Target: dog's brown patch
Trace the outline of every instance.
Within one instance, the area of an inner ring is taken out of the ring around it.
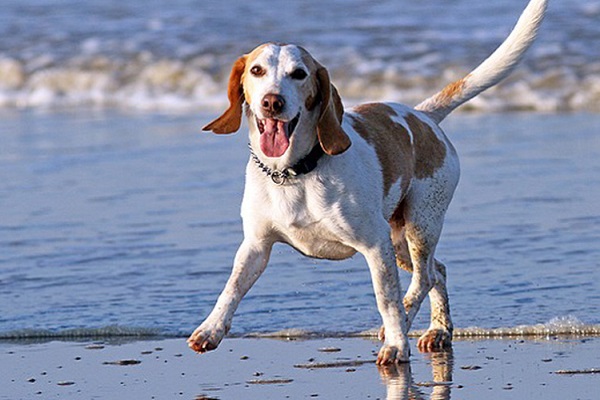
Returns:
[[[398,115],[392,107],[382,103],[369,103],[355,107],[353,111],[358,114],[359,118],[353,118],[352,124],[357,133],[374,147],[382,167],[383,177],[384,195],[387,195],[391,187],[398,179],[402,178],[403,192],[407,189],[415,165],[410,136],[406,128],[391,119]]]
[[[462,92],[466,81],[469,76],[469,75],[463,78],[453,82],[447,85],[438,95],[436,99],[439,104],[444,107],[449,106],[452,100],[456,97]]]
[[[329,155],[336,155],[344,152],[351,146],[351,141],[341,125],[344,112],[342,101],[335,87],[331,82],[327,69],[319,63],[303,47],[297,47],[300,51],[301,58],[304,64],[309,70],[309,75],[311,78],[311,84],[305,86],[304,96],[306,109],[310,112],[315,111],[320,104],[319,112],[320,114],[317,121],[317,131],[318,139],[324,152]]]
[[[431,177],[443,164],[446,156],[446,146],[434,132],[431,126],[427,124],[413,114],[409,113],[405,118],[413,136],[415,152],[415,165],[414,174],[417,179],[423,179]]]
[[[405,236],[405,222],[406,222],[404,214],[405,210],[405,203],[403,199],[397,206],[389,221],[391,229],[391,237],[396,257],[396,262],[398,266],[409,272],[413,273],[413,267],[407,242]]]
[[[263,52],[265,48],[271,45],[271,43],[266,43],[257,47],[244,57],[246,57],[246,63],[244,71],[241,79],[243,86],[244,91],[244,95],[246,103],[250,105],[252,101],[250,94],[255,90],[250,80],[245,79],[249,73],[250,69],[255,65],[255,62],[259,55]]]

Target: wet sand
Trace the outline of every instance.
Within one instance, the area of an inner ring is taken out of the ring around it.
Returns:
[[[0,342],[0,399],[167,399],[358,399],[597,399],[600,385],[600,338],[549,338],[537,340],[455,340],[453,351],[446,353],[420,354],[415,349],[415,341],[411,340],[413,353],[410,364],[380,369],[373,363],[379,343],[363,338],[347,338],[300,340],[250,339],[226,339],[217,351],[199,356],[187,349],[184,339],[174,339],[122,342],[99,341],[30,343]]]

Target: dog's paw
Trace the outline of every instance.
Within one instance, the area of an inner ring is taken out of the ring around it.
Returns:
[[[226,329],[212,328],[205,327],[204,324],[198,327],[187,340],[188,345],[191,349],[200,354],[216,349],[226,333]]]
[[[379,351],[376,363],[378,365],[387,365],[401,363],[408,363],[410,356],[410,351],[408,343],[396,346],[392,345],[384,344]]]
[[[417,348],[422,352],[432,352],[439,351],[445,349],[451,348],[452,344],[452,336],[451,332],[446,329],[438,328],[427,330],[419,339],[417,343]]]

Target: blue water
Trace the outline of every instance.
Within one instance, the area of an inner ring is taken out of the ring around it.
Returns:
[[[245,133],[221,138],[198,131],[226,105],[226,82],[231,62],[264,41],[301,43],[327,67],[346,104],[369,100],[393,100],[414,104],[470,70],[502,41],[527,3],[523,0],[509,0],[486,3],[474,0],[378,1],[301,1],[273,7],[271,2],[212,1],[8,0],[0,8],[0,305],[0,338],[12,332],[72,332],[77,329],[185,335],[209,313],[229,274],[233,257],[242,238],[239,209],[248,154]],[[466,108],[480,112],[454,114],[443,124],[460,153],[463,173],[437,254],[449,267],[449,288],[455,325],[490,328],[543,323],[558,317],[587,324],[600,324],[600,195],[600,40],[600,3],[596,0],[552,1],[538,40],[510,79],[471,102]],[[365,262],[360,255],[343,262],[309,261],[283,245],[275,248],[270,267],[240,306],[231,332],[241,334],[296,328],[319,333],[348,333],[374,328],[380,323]],[[426,305],[414,327],[426,327],[428,318]],[[405,289],[410,277],[401,275]]]
[[[244,133],[226,137],[200,133],[200,126],[215,115],[129,114],[113,111],[82,111],[70,113],[28,111],[0,113],[0,323],[0,335],[23,329],[61,331],[78,328],[93,329],[116,325],[132,329],[142,328],[170,335],[186,335],[209,313],[228,276],[235,251],[242,238],[239,214],[245,164],[249,157]],[[570,316],[588,324],[600,324],[600,157],[599,116],[590,114],[458,114],[443,123],[462,159],[462,177],[448,216],[437,254],[449,267],[449,292],[456,326],[507,327],[544,323],[555,317]],[[361,255],[340,263],[306,259],[286,246],[276,246],[269,268],[244,300],[234,319],[232,333],[241,334],[296,328],[321,333],[349,333],[378,327],[379,323],[369,273]],[[425,305],[414,327],[423,329],[429,321]],[[404,289],[410,277],[402,274]]]

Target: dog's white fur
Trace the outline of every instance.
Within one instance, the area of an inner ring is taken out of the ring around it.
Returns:
[[[295,45],[265,44],[237,60],[232,69],[228,90],[230,106],[221,117],[204,128],[218,134],[238,131],[244,108],[249,121],[251,148],[261,162],[272,170],[284,170],[308,155],[315,145],[320,145],[325,153],[312,172],[286,179],[283,185],[276,184],[250,159],[246,171],[246,183],[242,207],[244,239],[236,255],[232,273],[212,312],[188,339],[190,347],[200,353],[216,348],[228,331],[237,305],[265,269],[274,243],[285,242],[307,256],[330,259],[345,259],[358,252],[363,254],[369,266],[378,308],[383,321],[381,337],[384,341],[377,360],[379,364],[407,361],[410,355],[407,332],[425,296],[429,294],[431,303],[431,326],[418,342],[419,350],[428,351],[451,345],[452,325],[449,311],[445,267],[434,256],[445,214],[459,179],[459,164],[456,152],[438,125],[452,110],[508,75],[535,38],[545,12],[547,0],[531,0],[509,37],[489,58],[464,78],[451,84],[413,109],[400,104],[384,103],[364,104],[345,111],[326,70],[304,49]],[[282,156],[269,157],[264,154],[261,138],[266,120],[290,130],[296,117],[298,121]],[[414,273],[403,302],[396,264]],[[268,99],[275,95],[281,102],[276,108]]]

